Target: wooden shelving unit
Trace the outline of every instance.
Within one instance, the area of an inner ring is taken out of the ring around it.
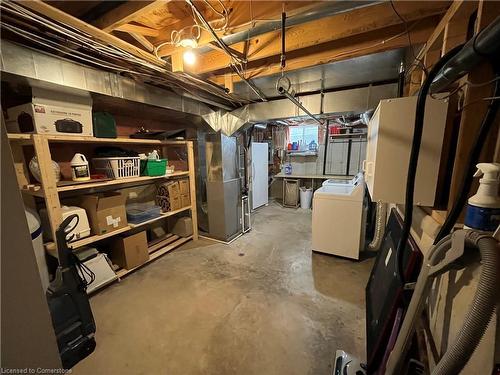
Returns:
[[[73,242],[68,245],[74,249],[91,244],[151,223],[190,210],[192,221],[193,235],[185,238],[172,235],[149,247],[150,257],[147,263],[163,255],[190,240],[198,240],[195,182],[194,147],[192,141],[167,141],[147,139],[117,138],[100,138],[77,136],[45,135],[34,134],[9,134],[17,178],[19,187],[23,193],[23,198],[27,207],[35,207],[34,197],[44,199],[52,233],[54,238],[56,229],[62,221],[60,197],[61,193],[75,192],[85,194],[87,190],[97,191],[106,187],[113,186],[119,188],[150,183],[160,180],[184,177],[189,177],[191,205],[175,211],[164,213],[159,217],[139,224],[130,224],[123,228],[104,234],[90,236]],[[188,170],[175,172],[164,176],[152,177],[146,176],[84,183],[72,185],[58,186],[53,172],[51,168],[51,151],[49,146],[53,143],[77,143],[148,145],[160,145],[165,155],[169,146],[180,147],[186,147],[188,159]],[[41,183],[36,185],[30,184],[30,178],[23,150],[26,145],[32,145],[40,165]],[[56,253],[56,244],[50,243],[45,245],[48,252]],[[134,270],[117,270],[117,276],[122,277]]]

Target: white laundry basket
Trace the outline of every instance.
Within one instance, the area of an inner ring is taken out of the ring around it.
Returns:
[[[121,179],[121,178],[138,177],[140,174],[140,157],[108,157],[104,158],[92,158],[93,165],[95,170],[102,173],[103,171],[107,176],[108,178]]]
[[[301,187],[300,190],[300,204],[302,209],[310,209],[313,194],[313,190],[314,189],[310,188]]]

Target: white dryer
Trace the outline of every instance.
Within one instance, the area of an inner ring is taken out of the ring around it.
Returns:
[[[325,185],[315,191],[313,198],[312,231],[312,250],[314,251],[355,259],[359,259],[359,253],[364,243],[364,234],[365,234],[363,201],[365,192],[365,186],[363,176],[361,175],[352,180],[352,183],[332,184]]]

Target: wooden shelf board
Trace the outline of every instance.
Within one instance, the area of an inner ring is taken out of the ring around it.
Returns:
[[[155,251],[150,253],[150,258],[144,263],[140,265],[129,270],[125,269],[121,269],[116,271],[117,276],[121,278],[140,268],[156,259],[169,252],[192,239],[192,235],[188,237],[179,237],[173,242]],[[171,238],[170,236],[167,240]]]
[[[83,239],[69,243],[68,246],[73,249],[74,249],[102,240],[127,231],[134,228],[140,227],[164,218],[175,215],[181,212],[186,211],[191,209],[191,206],[187,206],[178,210],[162,213],[161,212],[161,216],[138,224],[134,224],[130,223],[126,227],[107,233],[100,235],[95,235],[83,238]],[[44,244],[48,251],[55,250],[53,242],[48,243]]]
[[[99,235],[94,235],[84,238],[80,240],[69,243],[68,246],[73,249],[74,249],[105,239],[127,231],[131,229],[131,227],[127,225],[127,226],[110,232]]]
[[[187,206],[180,209],[163,213],[162,211],[161,216],[139,223],[136,224],[130,223],[129,224],[130,227],[134,228],[149,224],[165,218],[179,213],[191,209],[191,206]]]
[[[57,188],[58,192],[72,191],[106,186],[126,184],[133,183],[137,183],[150,181],[162,179],[167,179],[177,177],[186,176],[190,175],[188,171],[179,171],[163,176],[156,176],[152,177],[148,176],[132,177],[133,178],[116,179],[99,182],[88,182],[90,183],[62,186]]]
[[[97,182],[82,183],[73,185],[69,185],[61,186],[57,187],[57,191],[61,192],[82,190],[109,186],[127,184],[146,182],[151,181],[163,179],[167,179],[179,177],[184,177],[189,175],[189,171],[179,171],[163,176],[156,176],[152,177],[148,176],[143,176],[124,179],[116,179]],[[40,185],[35,185],[41,188],[37,190],[21,189],[21,192],[30,195],[43,198],[44,196],[43,190],[42,190]]]
[[[22,134],[12,133],[8,133],[8,139],[12,141],[30,141],[31,139],[31,134]]]
[[[53,143],[65,143],[63,142],[72,143],[104,143],[111,144],[109,143],[132,144],[142,144],[146,145],[148,144],[171,145],[185,145],[189,141],[174,140],[168,141],[153,139],[140,139],[120,137],[118,138],[100,138],[85,136],[49,135],[44,135],[44,138]],[[32,141],[32,134],[26,134],[8,133],[8,139],[12,141]]]

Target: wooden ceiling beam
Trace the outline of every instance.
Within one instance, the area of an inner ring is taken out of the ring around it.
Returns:
[[[153,45],[147,38],[140,34],[132,32],[129,32],[129,35],[133,38],[147,50],[147,51],[152,52],[154,51],[154,47]]]
[[[117,47],[139,58],[147,61],[163,68],[167,69],[167,64],[152,54],[141,49],[114,36],[68,14],[39,0],[34,0],[32,1],[20,1],[20,4],[25,7],[55,21],[68,25],[90,35],[100,41]]]
[[[234,33],[245,30],[252,27],[252,21],[256,24],[279,19],[284,6],[288,16],[292,16],[315,8],[321,5],[321,1],[293,1],[233,1],[229,2],[228,10],[230,11],[229,24],[226,33],[222,32],[217,32],[218,36],[222,37],[227,34]],[[170,35],[173,30],[180,30],[183,28],[194,25],[194,20],[192,18],[181,20],[168,26],[160,30],[160,35],[152,41],[156,45],[166,41],[170,41]],[[200,46],[208,44],[214,40],[208,32],[202,31],[198,43]],[[174,52],[176,47],[171,45],[166,45],[158,50],[162,57],[170,55]],[[203,12],[209,22],[221,17]]]
[[[287,55],[286,71],[296,70],[318,65],[349,59],[366,55],[405,47],[409,45],[408,38],[402,25],[398,25],[385,28],[376,33],[366,33],[295,51]],[[439,16],[433,16],[409,24],[410,30],[410,37],[413,44],[419,44],[425,42],[431,34],[439,20]],[[273,58],[268,58],[250,63],[245,75],[249,79],[280,73],[281,69],[279,59]],[[214,82],[223,85],[230,71],[226,70],[208,78]],[[238,75],[232,73],[232,82],[242,81]]]
[[[127,1],[126,3],[107,13],[92,23],[95,26],[103,31],[110,32],[121,26],[131,22],[142,15],[152,11],[166,2],[165,0],[158,0],[154,1]]]
[[[159,30],[153,29],[148,27],[132,24],[125,24],[116,28],[115,31],[120,31],[128,33],[132,32],[135,33],[145,36],[150,36],[155,37],[159,35]]]
[[[320,19],[291,27],[287,29],[285,42],[287,54],[292,51],[298,50],[344,38],[371,32],[402,23],[401,19],[396,15],[390,4],[383,3]],[[281,31],[274,31],[255,37],[249,41],[247,59],[253,61],[281,54]],[[395,6],[402,17],[409,22],[435,15],[444,13],[450,2],[412,2],[397,2]],[[230,61],[229,57],[221,51],[213,51],[199,56],[196,73],[202,74],[226,68]],[[231,46],[238,51],[243,51],[244,41]]]
[[[417,61],[423,59],[427,52],[436,48],[436,45],[440,43],[443,39],[447,24],[456,19],[462,19],[464,20],[470,16],[478,6],[478,1],[461,0],[457,0],[452,2],[451,6],[444,15],[430,36],[428,40],[426,40],[424,46],[417,55]],[[417,64],[415,64],[409,68],[410,74]]]

